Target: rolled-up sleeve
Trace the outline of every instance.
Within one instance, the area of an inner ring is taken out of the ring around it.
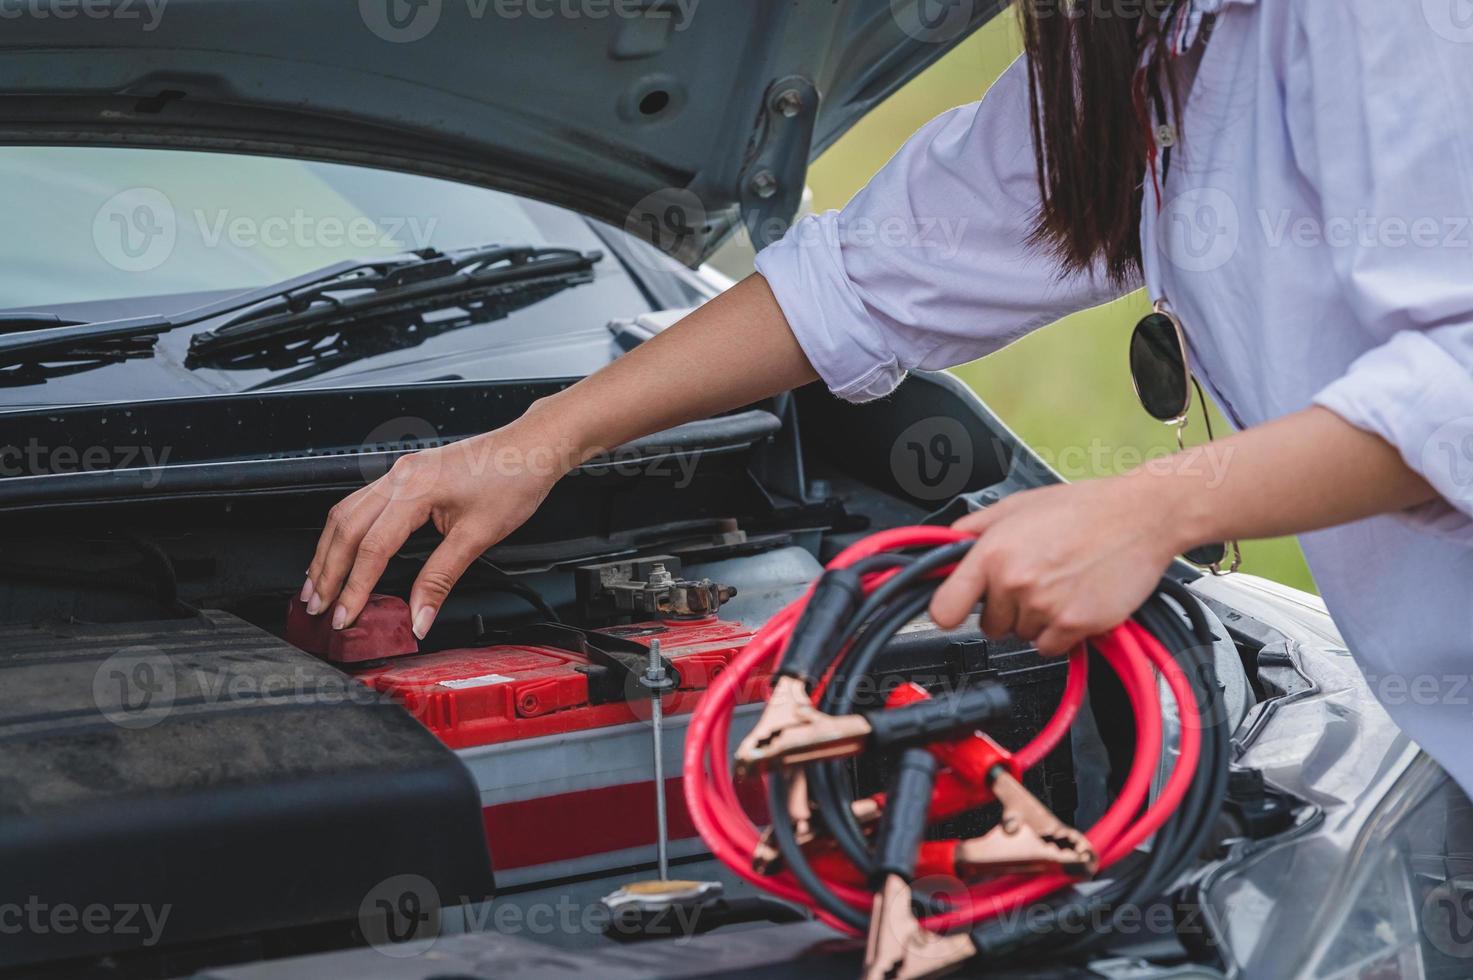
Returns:
[[[821,378],[836,395],[856,402],[888,394],[911,369],[940,369],[973,360],[1067,314],[1116,298],[1124,291],[1096,272],[1063,276],[1056,262],[1028,243],[1040,201],[1030,134],[1026,63],[1019,58],[980,101],[945,113],[921,128],[844,209],[807,217],[757,257],[757,270],[767,279],[799,342]]]
[[[1442,500],[1407,513],[1415,521],[1466,537],[1473,514],[1473,129],[1468,114],[1473,102],[1473,48],[1443,36],[1411,5],[1372,0],[1311,0],[1301,6],[1298,42],[1304,49],[1289,80],[1291,113],[1297,104],[1303,118],[1290,120],[1301,166],[1319,194],[1326,226],[1352,229],[1334,251],[1336,275],[1364,329],[1376,344],[1316,395],[1315,402],[1390,443],[1438,491]]]

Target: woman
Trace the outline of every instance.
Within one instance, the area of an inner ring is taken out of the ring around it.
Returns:
[[[1022,8],[1027,52],[978,103],[947,112],[924,127],[844,210],[807,218],[758,258],[758,273],[640,348],[490,434],[410,457],[333,509],[302,594],[338,628],[352,622],[391,555],[427,519],[445,536],[412,588],[413,627],[422,636],[466,565],[536,510],[560,472],[527,466],[500,477],[488,459],[580,458],[648,432],[737,407],[820,378],[839,396],[857,401],[886,395],[910,368],[941,368],[983,356],[1035,328],[1143,285],[1184,323],[1193,369],[1241,431],[1222,441],[1116,477],[1022,492],[958,522],[981,536],[966,560],[936,594],[930,612],[942,626],[956,626],[984,595],[983,629],[994,636],[1014,632],[1054,654],[1128,617],[1175,555],[1205,542],[1298,533],[1334,620],[1398,723],[1471,788],[1473,753],[1458,751],[1472,729],[1465,685],[1473,640],[1473,499],[1465,469],[1473,465],[1473,265],[1467,221],[1473,214],[1473,45],[1436,17],[1434,0],[1196,0],[1140,10],[1140,0],[1029,1]],[[851,232],[899,219],[920,230],[944,218],[962,231],[959,250]],[[1226,471],[1199,464],[1209,450]]]

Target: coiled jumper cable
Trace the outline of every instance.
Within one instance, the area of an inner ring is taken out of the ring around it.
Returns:
[[[1007,711],[1006,692],[986,683],[934,701],[913,685],[895,690],[888,710],[852,714],[860,684],[891,635],[925,608],[936,583],[950,572],[975,539],[947,528],[921,527],[882,532],[845,549],[810,593],[775,616],[710,688],[692,718],[685,751],[685,796],[695,824],[715,855],[747,881],[781,898],[806,905],[833,927],[856,935],[871,926],[870,968],[888,976],[923,975],[983,949],[1004,956],[1047,937],[1047,928],[1021,933],[1000,918],[1007,912],[1045,899],[1058,924],[1101,904],[1068,888],[1082,875],[1111,867],[1160,830],[1145,869],[1123,876],[1104,890],[1112,900],[1166,887],[1184,865],[1182,854],[1201,842],[1200,820],[1189,828],[1170,818],[1186,800],[1198,811],[1219,802],[1226,773],[1225,732],[1212,725],[1205,756],[1198,704],[1217,692],[1201,647],[1207,627],[1189,594],[1162,583],[1192,618],[1195,638],[1158,596],[1132,621],[1091,642],[1119,677],[1134,708],[1137,752],[1120,792],[1100,820],[1083,835],[1061,824],[1021,787],[1020,774],[1043,759],[1066,735],[1085,696],[1087,660],[1083,648],[1071,654],[1064,696],[1053,717],[1027,746],[1010,755],[975,729]],[[739,762],[748,770],[766,769],[773,827],[763,835],[738,803],[728,751],[731,715],[739,696],[774,666],[778,668],[764,717],[741,747]],[[901,754],[895,783],[887,794],[853,801],[838,762],[845,755],[890,749]],[[1001,828],[972,841],[921,841],[926,825],[995,800],[1004,804]],[[1146,805],[1162,750],[1163,723],[1154,670],[1164,679],[1182,721],[1175,765],[1160,794]],[[919,874],[975,878],[961,894],[922,905],[925,918],[911,923],[910,883]],[[1195,684],[1157,638],[1157,633],[1170,633],[1174,646],[1194,657]],[[1201,778],[1199,761],[1211,764],[1212,778]],[[886,920],[878,947],[873,925]]]

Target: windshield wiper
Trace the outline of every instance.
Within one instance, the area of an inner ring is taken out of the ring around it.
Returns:
[[[282,292],[246,309],[223,326],[191,337],[187,366],[218,362],[222,356],[259,353],[273,343],[324,335],[366,320],[398,315],[411,317],[464,304],[485,303],[527,292],[527,287],[564,287],[592,280],[592,268],[604,255],[567,248],[499,245],[450,253],[430,249],[417,253],[417,260],[355,266],[332,278]]]
[[[93,323],[75,323],[59,320],[57,326],[34,326],[45,320],[11,321],[18,329],[0,335],[0,387],[14,387],[41,384],[49,379],[127,360],[152,356],[158,335],[176,325],[166,318],[149,316]]]

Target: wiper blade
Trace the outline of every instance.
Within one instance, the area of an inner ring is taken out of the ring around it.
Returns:
[[[416,253],[420,259],[387,264],[366,264],[352,268],[336,277],[282,293],[240,313],[226,325],[194,335],[190,342],[190,359],[261,349],[263,342],[328,332],[365,318],[391,314],[410,314],[451,307],[459,303],[502,292],[515,292],[519,286],[560,278],[587,282],[594,265],[604,257],[602,252],[584,253],[570,248],[499,245],[450,253],[429,249]]]
[[[0,387],[8,388],[41,384],[53,378],[127,360],[152,356],[159,334],[175,326],[169,319],[150,316],[102,322],[77,324],[58,320],[59,325],[25,329],[28,324],[46,321],[32,320],[11,332],[0,334]]]
[[[176,325],[166,317],[146,316],[92,323],[72,324],[21,330],[0,334],[0,364],[12,364],[54,358],[74,357],[78,355],[144,349],[151,350],[159,335]]]

